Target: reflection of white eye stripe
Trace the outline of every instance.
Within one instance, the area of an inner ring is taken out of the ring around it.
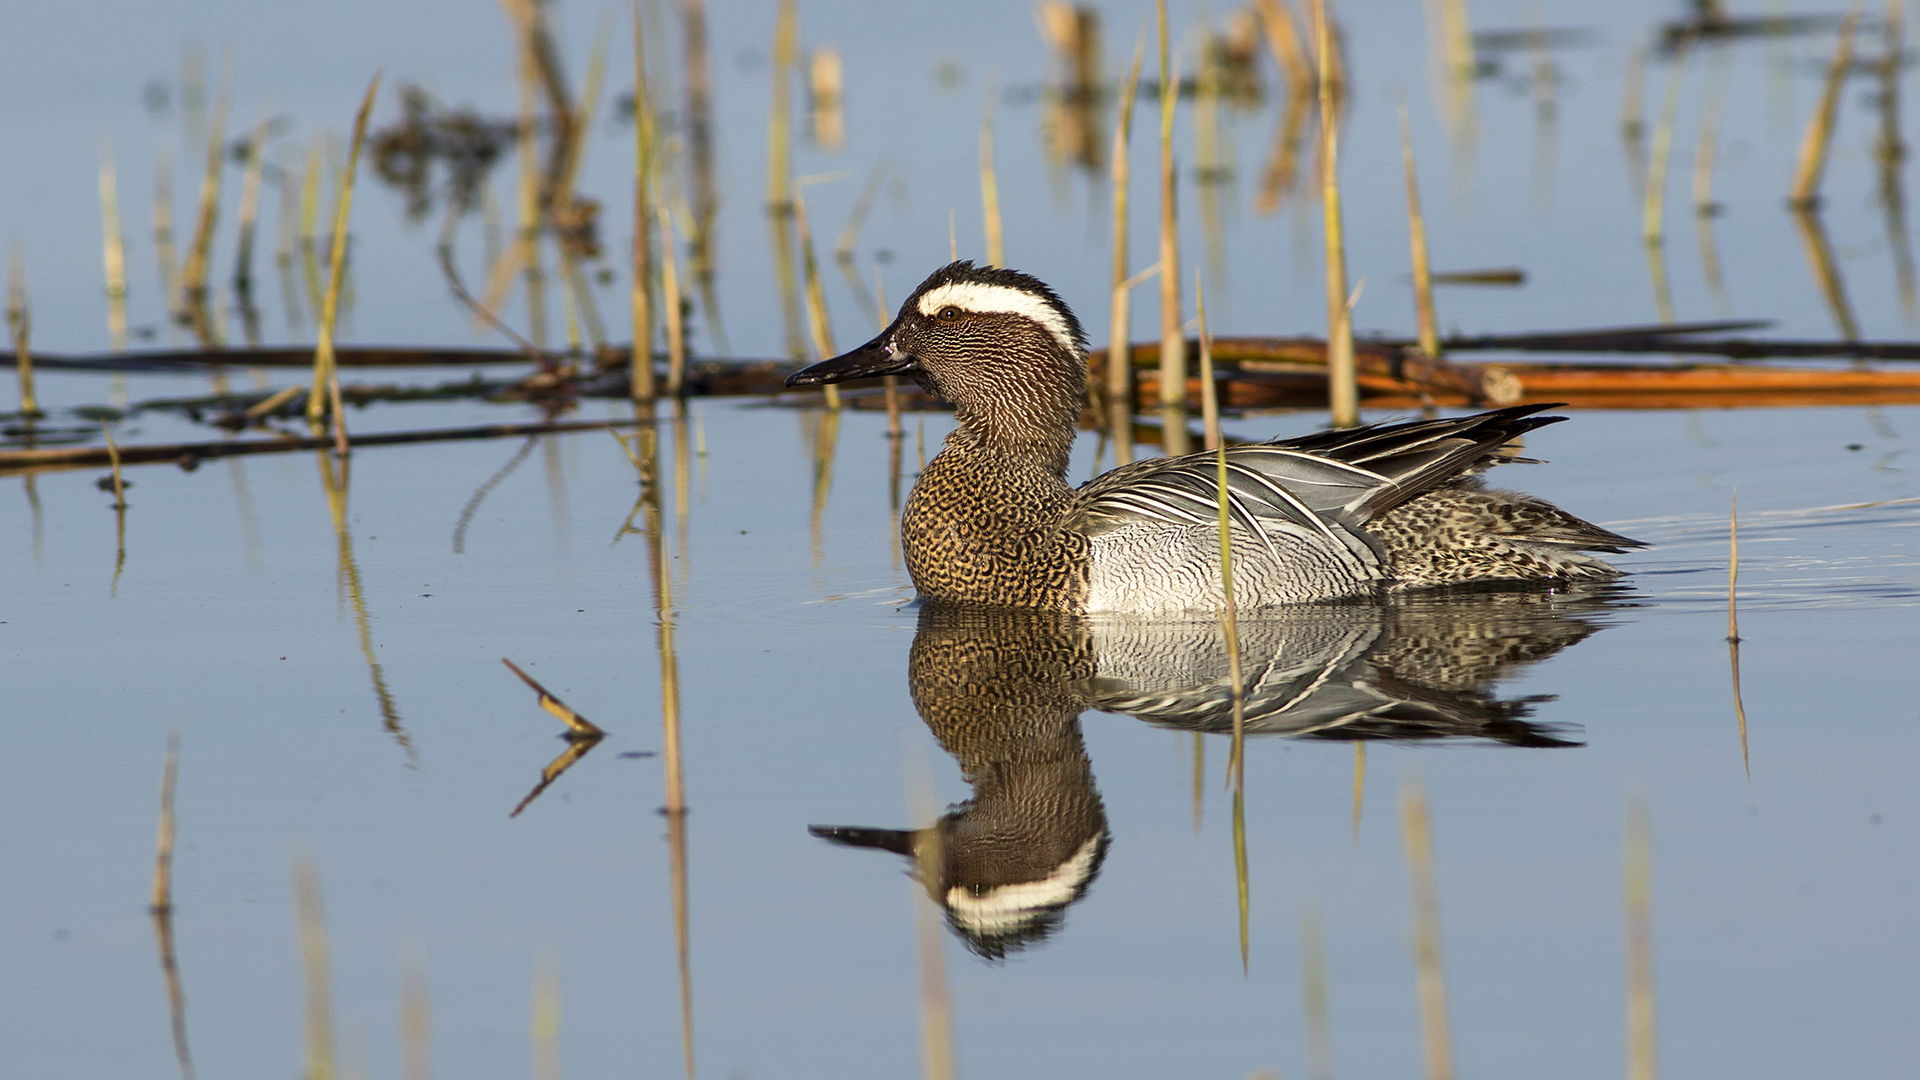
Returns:
[[[925,293],[918,300],[918,310],[922,315],[932,317],[949,304],[967,312],[1012,314],[1022,316],[1045,328],[1062,348],[1070,353],[1078,353],[1078,347],[1065,316],[1054,305],[1043,298],[1026,291],[1008,286],[974,282],[958,282],[940,286]]]

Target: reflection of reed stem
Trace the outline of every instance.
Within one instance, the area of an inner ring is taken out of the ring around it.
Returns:
[[[917,884],[912,902],[915,914],[916,946],[919,974],[924,1080],[951,1080],[954,1075],[952,1004],[945,963],[945,944],[930,889],[943,879],[943,844],[934,804],[930,767],[923,756],[910,757],[906,777],[911,818],[915,824],[913,847]]]
[[[1181,456],[1191,450],[1187,429],[1186,363],[1179,291],[1179,253],[1176,202],[1176,172],[1172,140],[1178,92],[1178,70],[1171,57],[1165,0],[1156,0],[1159,53],[1160,105],[1160,225],[1159,240],[1161,349],[1158,387],[1164,452],[1170,456]]]
[[[1741,691],[1739,659],[1739,646],[1742,640],[1738,632],[1737,613],[1737,581],[1739,566],[1737,506],[1737,492],[1735,492],[1730,507],[1730,547],[1728,593],[1728,630],[1726,638],[1729,648],[1731,684],[1744,766],[1750,781],[1751,773],[1746,717]]]
[[[1657,1074],[1656,1028],[1650,912],[1651,875],[1650,860],[1650,831],[1645,794],[1631,796],[1627,813],[1623,897],[1627,930],[1627,1080],[1653,1080]]]
[[[1005,266],[1005,261],[997,180],[993,155],[993,89],[990,84],[986,96],[980,133],[980,177],[986,250],[989,263],[995,266]]]
[[[305,1019],[306,1069],[303,1080],[334,1080],[330,961],[318,870],[310,857],[303,854],[294,858],[291,870],[293,904],[305,983]]]
[[[1329,997],[1324,932],[1320,911],[1314,904],[1302,908],[1300,936],[1301,942],[1302,992],[1305,1022],[1309,1080],[1332,1080]]]
[[[99,183],[103,231],[103,263],[108,301],[108,327],[110,346],[115,352],[127,348],[125,257],[125,242],[118,205],[116,172],[110,143],[103,139]]]
[[[401,1080],[431,1080],[431,1009],[425,945],[415,940],[403,949],[400,1005]]]
[[[1134,394],[1130,349],[1131,301],[1129,253],[1130,132],[1144,50],[1144,34],[1139,38],[1120,101],[1120,113],[1115,129],[1111,167],[1113,195],[1113,276],[1112,308],[1105,374],[1105,392],[1108,406],[1110,438],[1114,446],[1117,466],[1132,462]]]
[[[1920,289],[1916,288],[1915,262],[1906,220],[1903,174],[1906,146],[1900,134],[1899,107],[1902,66],[1904,62],[1904,21],[1902,0],[1887,0],[1883,22],[1883,55],[1879,64],[1881,129],[1873,150],[1879,169],[1879,196],[1885,216],[1903,317],[1910,327],[1920,316]]]
[[[1860,335],[1833,252],[1816,208],[1799,206],[1789,211],[1803,244],[1804,252],[1843,339],[1850,342],[1859,340]]]
[[[1434,869],[1429,809],[1424,791],[1418,780],[1409,778],[1402,787],[1402,825],[1413,900],[1414,922],[1414,952],[1417,968],[1417,989],[1421,1021],[1424,1064],[1426,1080],[1451,1080],[1454,1075],[1441,953],[1438,899]]]
[[[175,797],[179,750],[179,732],[170,732],[163,766],[157,834],[155,870],[149,911],[153,919],[162,971],[165,982],[174,1048],[183,1080],[193,1080],[195,1073],[187,1036],[184,993],[178,966],[173,932],[171,895],[173,850],[175,845]]]
[[[39,414],[35,392],[34,372],[30,347],[31,327],[31,311],[28,297],[23,255],[17,239],[10,244],[8,298],[6,314],[13,345],[19,388],[20,412],[29,418]]]
[[[1366,765],[1366,742],[1357,740],[1353,743],[1355,752],[1352,791],[1352,830],[1354,843],[1357,847],[1359,840],[1365,787]]]

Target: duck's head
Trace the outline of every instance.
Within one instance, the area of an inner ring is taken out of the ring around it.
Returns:
[[[906,299],[893,323],[874,339],[851,351],[796,372],[785,381],[790,388],[882,375],[910,375],[927,391],[958,406],[963,420],[996,427],[1055,429],[1077,418],[1084,389],[1087,342],[1078,320],[1060,297],[1042,281],[1018,271],[957,261],[937,270]]]

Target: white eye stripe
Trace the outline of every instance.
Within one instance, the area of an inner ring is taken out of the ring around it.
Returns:
[[[1026,291],[1007,286],[975,282],[955,282],[930,290],[919,298],[917,308],[922,315],[932,317],[949,304],[967,312],[1012,314],[1025,317],[1046,329],[1064,350],[1078,354],[1079,348],[1066,319],[1058,309],[1044,299]]]

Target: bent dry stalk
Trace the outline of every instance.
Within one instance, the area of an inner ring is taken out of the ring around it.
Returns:
[[[335,216],[328,284],[323,303],[315,355],[313,385],[307,403],[308,422],[318,428],[322,414],[330,405],[333,418],[337,453],[344,458],[350,451],[340,399],[340,389],[334,354],[334,343],[347,249],[347,231],[358,159],[365,140],[367,125],[382,77],[378,71],[370,84],[356,115],[347,163]]]

